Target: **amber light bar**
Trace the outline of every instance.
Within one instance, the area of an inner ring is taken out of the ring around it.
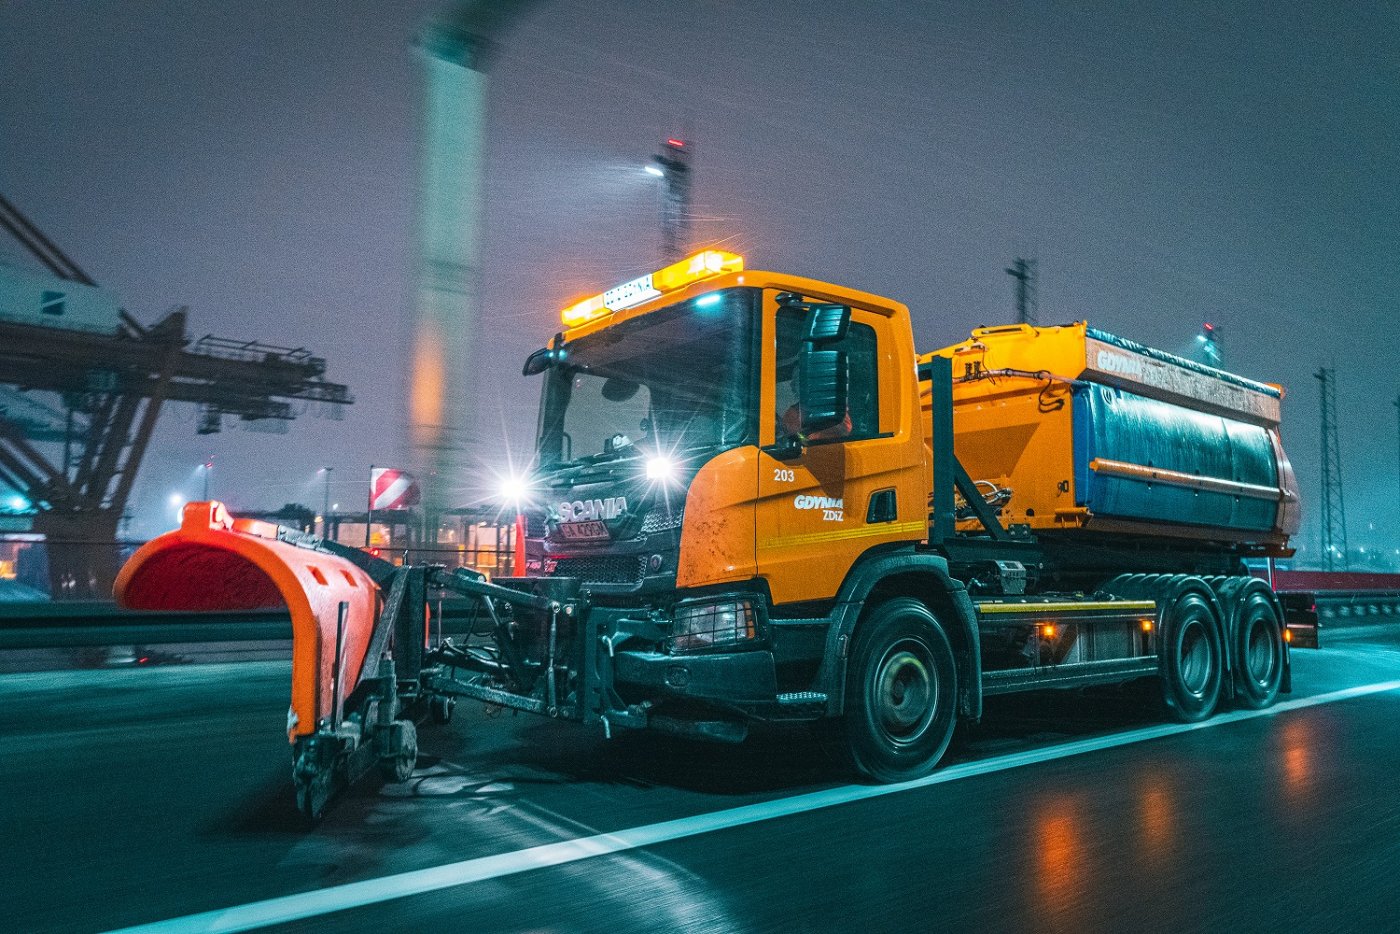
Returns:
[[[724,273],[742,271],[744,267],[743,257],[720,250],[706,250],[652,273],[620,285],[601,294],[590,297],[567,307],[561,313],[561,320],[566,327],[575,327],[617,311],[637,305],[692,284]]]

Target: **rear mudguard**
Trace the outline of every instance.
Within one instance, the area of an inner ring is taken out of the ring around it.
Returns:
[[[180,527],[147,543],[130,558],[119,574],[114,587],[118,604],[130,609],[195,611],[288,608],[293,632],[292,686],[288,725],[289,743],[315,732],[319,722],[332,718],[337,628],[343,614],[341,699],[358,683],[380,607],[380,591],[368,572],[345,558],[278,540],[278,526],[257,520],[233,519],[220,502],[198,502],[185,505]]]

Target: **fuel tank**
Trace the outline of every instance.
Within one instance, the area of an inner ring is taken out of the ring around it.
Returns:
[[[922,357],[945,356],[953,361],[954,438],[957,456],[1005,525],[1020,524],[1040,532],[1129,534],[1157,538],[1188,538],[1258,546],[1265,551],[1282,551],[1299,526],[1298,484],[1279,438],[1281,389],[1117,337],[1081,323],[1054,327],[1012,326],[976,329],[967,341]],[[930,397],[925,383],[923,399],[927,418]]]

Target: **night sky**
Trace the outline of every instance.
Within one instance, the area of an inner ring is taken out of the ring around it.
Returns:
[[[1285,442],[1304,484],[1306,525],[1298,544],[1315,554],[1319,464],[1318,365],[1336,365],[1350,544],[1398,550],[1396,304],[1400,271],[1400,6],[1381,2],[1233,4],[653,2],[539,2],[508,35],[491,75],[479,426],[484,461],[528,448],[538,383],[519,377],[519,360],[556,330],[561,305],[658,266],[658,183],[640,169],[667,135],[681,133],[695,145],[696,245],[719,244],[746,254],[750,267],[788,270],[892,296],[912,306],[918,345],[929,350],[1015,316],[1007,264],[1017,254],[1038,259],[1040,322],[1079,320],[1170,351],[1189,352],[1204,320],[1221,328],[1227,369],[1285,385]],[[0,188],[144,322],[189,304],[193,331],[312,348],[359,399],[342,423],[303,417],[283,436],[241,430],[196,437],[193,408],[169,408],[133,497],[131,535],[145,537],[171,524],[170,493],[199,494],[195,465],[214,454],[213,494],[238,506],[320,505],[319,466],[335,467],[333,500],[362,505],[367,465],[402,463],[420,79],[410,40],[434,2],[225,2],[11,0],[0,5]],[[18,248],[0,241],[0,258],[23,265]]]

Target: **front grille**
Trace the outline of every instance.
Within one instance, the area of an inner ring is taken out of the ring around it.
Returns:
[[[669,512],[659,507],[650,510],[643,519],[641,529],[642,534],[649,534],[678,528],[682,525],[683,517],[683,512],[679,509]]]
[[[526,534],[528,538],[535,539],[544,538],[547,532],[547,518],[545,514],[541,512],[525,512],[526,524]]]
[[[644,576],[647,559],[644,555],[566,557],[552,561],[553,567],[546,566],[547,572],[554,576],[577,578],[587,584],[623,584],[634,585],[640,583]]]

